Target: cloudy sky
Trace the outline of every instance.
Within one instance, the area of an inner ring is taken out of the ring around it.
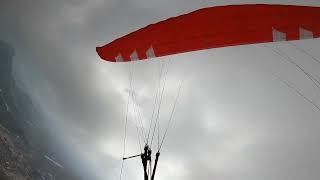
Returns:
[[[123,146],[123,137],[127,98],[130,91],[130,68],[134,69],[133,85],[136,96],[136,101],[129,103],[130,107],[127,130],[126,155],[134,155],[140,152],[136,129],[135,112],[131,109],[135,105],[140,114],[143,125],[147,129],[152,110],[159,71],[159,59],[165,67],[169,67],[160,115],[161,136],[166,126],[180,82],[184,81],[172,124],[162,150],[156,179],[201,180],[213,179],[226,180],[299,180],[317,180],[320,175],[320,135],[320,112],[313,104],[320,106],[320,92],[310,80],[284,57],[269,49],[279,48],[294,61],[316,77],[320,78],[320,64],[314,61],[310,55],[320,60],[319,39],[294,42],[295,46],[285,43],[236,47],[208,50],[163,57],[134,65],[109,63],[99,59],[94,47],[104,45],[114,39],[152,23],[204,7],[231,4],[258,3],[276,3],[320,6],[320,0],[245,1],[235,0],[201,1],[157,0],[29,0],[22,1],[12,0],[0,2],[0,39],[9,43],[15,48],[14,75],[46,118],[42,120],[51,127],[48,134],[54,134],[61,150],[70,165],[85,179],[119,179]],[[142,179],[142,170],[140,158],[129,160],[124,164],[123,179]],[[296,46],[309,52],[303,54]],[[303,94],[304,98],[296,92]]]

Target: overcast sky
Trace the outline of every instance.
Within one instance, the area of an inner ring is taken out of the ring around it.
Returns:
[[[320,92],[304,74],[286,60],[263,45],[254,45],[208,50],[163,57],[141,63],[135,63],[133,83],[137,99],[136,104],[141,112],[143,124],[147,127],[151,114],[157,79],[159,60],[169,68],[161,111],[160,123],[163,133],[180,81],[184,82],[174,116],[174,120],[161,153],[156,179],[199,180],[215,179],[224,180],[317,180],[320,176],[320,121],[320,112],[309,102],[298,94],[297,90],[320,107]],[[43,119],[51,128],[49,133],[54,134],[70,164],[86,179],[102,180],[119,178],[123,145],[123,135],[127,98],[130,87],[129,79],[130,65],[110,63],[100,60],[95,51],[95,47],[103,45],[123,35],[152,23],[204,7],[229,4],[260,3],[276,3],[320,6],[320,0],[289,1],[258,1],[222,0],[216,1],[202,0],[198,1],[190,0],[61,0],[28,0],[22,1],[13,0],[0,2],[0,39],[9,42],[15,49],[14,76],[31,96],[34,102],[47,118]],[[314,61],[309,54],[320,59],[320,42],[317,38],[293,43],[309,53],[304,54],[293,46],[285,43],[270,44],[266,46],[280,48],[307,71],[320,79],[320,64]],[[129,115],[126,155],[134,155],[140,152],[133,111]],[[125,161],[123,179],[143,179],[140,158]],[[295,90],[287,86],[283,81],[290,84]]]

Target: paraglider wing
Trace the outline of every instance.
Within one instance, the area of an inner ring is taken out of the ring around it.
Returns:
[[[198,10],[191,13],[168,19],[141,29],[115,40],[104,46],[95,48],[97,52],[102,59],[113,62],[123,62],[148,59],[151,58],[205,49],[250,44],[280,41],[284,41],[314,38],[320,37],[320,7],[297,6],[287,5],[270,5],[257,4],[253,5],[236,5],[212,7]]]

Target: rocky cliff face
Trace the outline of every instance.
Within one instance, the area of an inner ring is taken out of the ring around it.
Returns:
[[[14,55],[13,49],[9,45],[4,42],[0,41],[0,179],[33,179],[27,174],[30,172],[31,168],[29,164],[30,158],[25,141],[20,137],[24,137],[21,125],[14,115],[18,114],[15,112],[17,109],[14,105],[12,97],[13,84],[12,71],[12,59]]]
[[[19,88],[12,75],[12,62],[14,55],[14,50],[7,43],[0,41],[0,179],[13,180],[39,180],[45,179],[52,180],[54,179],[65,180],[81,179],[75,177],[75,175],[69,172],[67,168],[57,166],[49,145],[45,127],[41,120],[41,114],[33,104],[32,100],[28,94],[24,93],[23,89]]]
[[[12,78],[12,59],[14,55],[14,53],[13,48],[6,43],[2,41],[0,41],[0,81],[0,88],[2,91],[7,92],[11,82]]]

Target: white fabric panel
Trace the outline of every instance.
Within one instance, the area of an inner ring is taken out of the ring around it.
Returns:
[[[153,47],[151,46],[146,52],[146,54],[147,58],[151,58],[156,57],[155,54]]]
[[[312,39],[314,37],[313,32],[307,30],[301,27],[299,29],[300,39]]]
[[[136,51],[134,51],[130,56],[131,61],[134,61],[139,60],[138,55]]]
[[[120,53],[117,57],[115,57],[116,62],[123,62],[123,59]]]
[[[272,28],[273,34],[273,40],[274,42],[281,41],[286,41],[287,40],[286,35],[285,33],[279,31],[274,28]]]

